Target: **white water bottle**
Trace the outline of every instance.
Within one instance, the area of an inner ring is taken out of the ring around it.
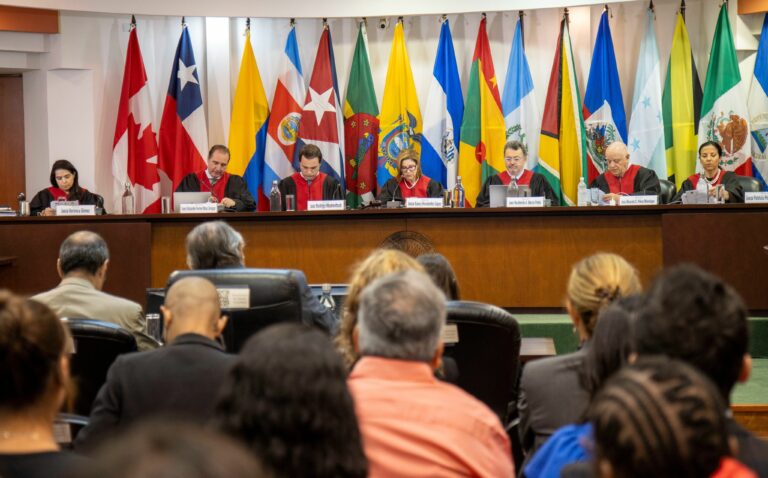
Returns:
[[[122,214],[135,214],[135,210],[134,197],[131,190],[129,183],[125,183],[125,190],[122,196]]]
[[[578,184],[577,195],[577,207],[588,206],[588,192],[586,184],[583,177],[581,176]]]

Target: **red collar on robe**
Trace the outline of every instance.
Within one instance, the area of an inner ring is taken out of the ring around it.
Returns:
[[[308,205],[308,201],[316,201],[323,200],[323,185],[327,174],[320,172],[316,178],[309,184],[303,176],[298,171],[291,176],[296,186],[296,206],[299,211],[307,210]]]
[[[516,183],[520,186],[529,186],[532,178],[534,174],[529,170],[525,169],[520,177]],[[499,176],[503,185],[510,185],[512,178],[508,171],[506,170],[499,174]]]
[[[400,179],[399,183],[399,187],[403,200],[410,197],[421,198],[427,198],[427,188],[431,178],[422,175],[417,181],[413,188],[407,187],[405,179]]]
[[[725,175],[725,170],[719,169],[717,180],[712,182],[709,182],[710,186],[716,186],[721,184]],[[693,189],[696,189],[700,178],[700,174],[694,174],[687,179],[692,183]]]
[[[604,174],[607,183],[609,187],[609,192],[613,194],[630,194],[634,193],[634,183],[636,175],[640,168],[638,165],[630,165],[622,177],[618,178],[609,172],[607,170]]]
[[[57,201],[63,197],[69,199],[69,197],[68,193],[61,189],[57,187],[49,187],[48,190],[52,195],[54,199],[52,200]]]
[[[207,174],[206,173],[206,169],[196,174],[200,184],[200,192],[211,192],[218,203],[225,197],[225,190],[229,180],[230,174],[225,172],[223,174],[216,183],[212,186]]]

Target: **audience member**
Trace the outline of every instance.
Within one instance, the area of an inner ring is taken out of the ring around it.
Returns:
[[[422,266],[438,288],[442,290],[448,300],[460,300],[459,285],[454,271],[449,261],[442,254],[436,253],[429,253],[418,256],[417,260]]]
[[[341,359],[326,336],[320,331],[298,324],[278,324],[248,339],[226,381],[216,412],[215,424],[226,433],[243,440],[259,458],[267,470],[278,476],[297,478],[304,477],[365,477],[368,472],[351,396],[345,382],[346,370]]]
[[[391,273],[407,270],[423,271],[422,266],[414,259],[405,253],[389,249],[377,249],[354,268],[349,284],[348,293],[343,305],[339,330],[335,340],[336,347],[342,355],[348,368],[352,367],[360,356],[353,345],[353,332],[357,324],[357,319],[360,295],[365,287],[373,281],[378,278]]]
[[[601,390],[590,407],[588,414],[594,428],[595,475],[599,478],[663,478],[740,477],[747,478],[756,476],[731,457],[725,421],[725,404],[710,381],[693,368],[681,362],[661,357],[646,357],[617,373]]]
[[[666,270],[653,282],[647,295],[648,305],[635,329],[635,347],[639,355],[662,354],[684,361],[696,367],[713,380],[725,402],[730,404],[730,394],[736,383],[746,381],[750,375],[751,363],[748,347],[749,336],[746,307],[736,291],[717,277],[693,265],[681,265]],[[739,442],[736,457],[762,477],[768,477],[768,444],[754,436],[735,421],[729,409],[725,420],[729,433]]]
[[[93,462],[79,474],[77,478],[260,478],[269,478],[252,454],[241,444],[212,430],[188,423],[149,421],[132,428],[124,434],[103,444],[96,452]]]
[[[102,292],[106,278],[109,262],[109,251],[106,243],[100,235],[89,231],[78,231],[67,237],[60,246],[57,270],[62,280],[58,286],[52,290],[35,295],[32,299],[47,305],[60,317],[96,319],[113,323],[131,332],[136,339],[140,350],[148,350],[156,347],[157,343],[145,334],[145,322],[141,306],[135,302]]]
[[[589,394],[579,378],[591,337],[601,310],[618,298],[640,292],[641,288],[636,269],[620,256],[610,253],[598,253],[582,260],[573,266],[568,282],[566,293],[566,307],[582,346],[578,352],[534,361],[527,364],[523,370],[518,408],[520,416],[520,435],[527,462],[535,451],[560,427],[576,422],[584,413],[589,402]]]
[[[362,292],[359,301],[358,325],[354,337],[355,346],[362,357],[354,366],[348,381],[353,396],[370,470],[370,477],[409,476],[513,476],[514,471],[509,440],[496,415],[482,403],[455,386],[438,381],[432,373],[440,362],[443,349],[441,334],[446,318],[445,297],[423,272],[405,271],[377,279]]]
[[[198,225],[187,235],[186,242],[187,264],[191,270],[212,269],[245,268],[245,258],[244,253],[245,243],[241,234],[223,221],[210,221]],[[317,326],[329,332],[334,332],[336,327],[336,319],[334,313],[321,304],[308,285],[304,272],[296,270],[295,275],[299,284],[302,302],[302,319],[305,324]]]
[[[40,303],[13,295],[7,291],[0,291],[0,475],[4,478],[48,478],[65,477],[84,460],[71,453],[60,450],[53,433],[54,419],[66,400],[70,386],[69,363],[71,339],[61,322],[48,307]]]
[[[226,324],[226,317],[221,316],[217,292],[213,284],[202,278],[190,277],[178,281],[168,290],[163,311],[167,346],[151,351],[119,356],[110,369],[106,381],[96,397],[89,424],[78,435],[76,442],[77,448],[90,448],[123,427],[148,416],[168,416],[202,423],[212,416],[219,389],[234,360],[233,356],[227,355],[216,340]]]

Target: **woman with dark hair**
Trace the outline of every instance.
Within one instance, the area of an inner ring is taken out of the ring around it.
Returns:
[[[445,293],[447,300],[460,300],[460,294],[457,279],[453,269],[450,263],[442,254],[436,253],[428,253],[418,256],[416,259],[423,267],[437,287]]]
[[[90,192],[83,188],[79,184],[79,175],[77,170],[72,163],[67,160],[59,159],[52,165],[50,176],[50,182],[51,186],[38,192],[33,198],[30,204],[31,215],[35,215],[50,216],[54,215],[54,211],[51,207],[51,202],[56,201],[77,201],[83,205],[95,205],[103,209],[103,198],[96,194]]]
[[[683,182],[673,202],[679,202],[685,192],[697,189],[700,181],[705,181],[708,186],[707,189],[710,196],[714,197],[719,193],[719,198],[729,203],[744,203],[744,193],[737,180],[738,175],[732,171],[725,171],[720,167],[723,150],[721,145],[714,141],[707,141],[700,146],[698,151],[702,174],[697,173],[692,175]],[[723,186],[717,189],[716,186]]]
[[[386,182],[382,187],[379,196],[379,200],[383,203],[394,200],[405,201],[405,199],[410,197],[421,198],[438,198],[442,197],[443,189],[442,185],[438,182],[424,175],[421,170],[419,158],[414,151],[405,149],[398,154],[397,163],[397,175]]]
[[[69,452],[61,451],[54,437],[53,427],[54,419],[67,398],[70,385],[69,367],[70,337],[61,322],[48,307],[37,302],[16,296],[7,291],[0,291],[0,475],[4,478],[53,477],[65,477],[82,464],[83,459]]]
[[[224,433],[244,441],[255,454],[267,471],[275,475],[294,478],[309,477],[366,477],[367,465],[352,399],[346,384],[346,368],[327,336],[318,330],[295,324],[281,324],[269,328],[248,340],[224,384],[213,422]]]

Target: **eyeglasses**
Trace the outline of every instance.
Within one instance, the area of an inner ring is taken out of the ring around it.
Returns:
[[[416,170],[417,167],[415,165],[413,166],[405,166],[401,168],[404,171],[409,171]]]

